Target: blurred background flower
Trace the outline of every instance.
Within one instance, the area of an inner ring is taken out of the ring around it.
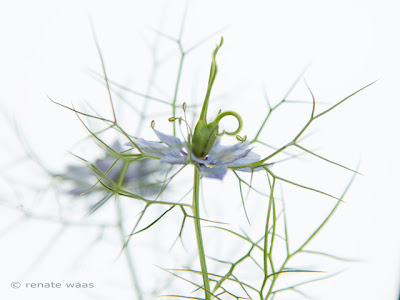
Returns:
[[[106,151],[102,157],[95,160],[93,164],[80,165],[72,164],[67,166],[65,173],[58,174],[59,177],[72,182],[73,187],[68,190],[69,193],[76,196],[97,191],[102,191],[103,193],[110,194],[110,191],[105,188],[102,184],[109,186],[116,186],[120,179],[123,187],[143,197],[147,197],[156,195],[161,192],[162,184],[162,175],[165,175],[167,169],[157,160],[148,158],[130,161],[126,161],[113,157],[112,153]],[[110,196],[104,196],[104,198],[91,207],[90,211],[93,212],[96,210],[108,200]],[[111,145],[111,149],[117,152],[122,152],[123,148],[117,140]],[[122,173],[125,164],[128,165],[126,172]]]

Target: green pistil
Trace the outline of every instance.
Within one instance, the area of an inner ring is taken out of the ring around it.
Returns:
[[[217,74],[218,68],[216,62],[216,56],[223,43],[223,37],[213,52],[212,56],[212,60],[208,85],[206,94],[201,113],[199,120],[196,125],[193,136],[192,151],[195,156],[200,158],[204,158],[209,152],[216,141],[218,137],[224,134],[231,135],[236,135],[241,131],[242,127],[242,119],[238,113],[232,111],[228,111],[218,114],[214,121],[210,123],[207,123],[207,114],[209,101],[212,87],[214,83]],[[221,133],[218,132],[218,126],[220,121],[227,116],[232,116],[236,118],[238,122],[238,126],[236,130],[232,132],[226,132],[225,130]]]

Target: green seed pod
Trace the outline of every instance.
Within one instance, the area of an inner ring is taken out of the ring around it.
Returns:
[[[192,151],[195,156],[200,158],[204,158],[208,153],[211,149],[218,137],[224,134],[231,135],[235,135],[239,133],[242,127],[242,118],[236,112],[230,111],[223,112],[218,114],[214,121],[208,124],[207,121],[207,113],[210,96],[212,87],[218,70],[216,62],[216,55],[223,43],[223,37],[213,52],[212,56],[212,60],[208,85],[206,95],[199,120],[196,125],[193,136],[192,141]],[[238,128],[233,132],[229,132],[223,131],[222,133],[218,133],[218,129],[219,123],[225,116],[232,116],[236,118],[238,122]]]
[[[218,136],[218,122],[216,125],[213,123],[208,124],[200,119],[195,128],[193,136],[192,145],[192,151],[195,156],[201,158],[205,157],[211,149],[215,142]]]

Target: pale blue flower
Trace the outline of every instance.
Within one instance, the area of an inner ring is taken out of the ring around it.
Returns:
[[[249,142],[245,141],[232,145],[221,145],[219,138],[214,144],[208,153],[205,158],[198,158],[191,152],[189,156],[189,148],[187,143],[183,142],[177,137],[164,134],[154,129],[155,132],[161,142],[152,141],[148,141],[141,138],[135,141],[135,145],[144,153],[159,158],[161,163],[176,164],[187,164],[191,162],[199,164],[200,168],[200,172],[203,177],[214,178],[222,180],[230,167],[245,166],[260,161],[260,157],[249,148]],[[262,166],[254,168],[248,167],[236,168],[235,171],[251,172],[263,170]],[[125,144],[133,147],[132,143]]]
[[[65,179],[73,181],[75,186],[69,191],[70,194],[79,195],[89,190],[97,179],[98,178],[103,177],[100,181],[104,184],[109,185],[118,181],[125,162],[120,159],[114,164],[116,158],[110,157],[110,153],[106,153],[103,157],[96,159],[93,165],[97,170],[86,166],[68,165],[66,172],[61,176]],[[131,187],[135,192],[139,192],[142,196],[154,194],[160,190],[159,184],[156,182],[152,183],[151,176],[160,171],[160,163],[151,159],[147,158],[131,162],[129,165],[122,182],[123,186]],[[112,149],[117,152],[122,152],[123,150],[119,142],[114,142],[111,146]],[[97,178],[95,178],[93,172],[95,172]],[[101,184],[97,186],[101,189]]]

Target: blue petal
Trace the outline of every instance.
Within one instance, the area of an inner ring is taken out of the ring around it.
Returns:
[[[162,154],[163,153],[169,149],[164,145],[161,143],[152,141],[148,141],[143,139],[138,139],[135,143],[140,149],[146,153],[158,156],[161,156]],[[131,145],[133,144],[129,143],[127,143]]]
[[[114,141],[112,145],[109,147],[112,148],[114,151],[119,152],[123,151],[123,149],[119,141],[115,140],[117,141]],[[131,145],[133,146],[132,143]]]
[[[200,174],[204,177],[213,178],[217,179],[222,180],[225,175],[227,172],[227,167],[225,166],[223,166],[209,167],[202,165],[200,167]]]
[[[179,147],[173,148],[175,147],[168,147],[161,143],[152,141],[148,141],[143,139],[138,139],[135,143],[144,153],[156,156],[160,158],[160,163],[181,164],[186,164],[188,160],[187,156],[180,150],[182,145],[178,148]],[[126,144],[131,146],[131,143]],[[181,143],[179,139],[178,139],[180,144]]]
[[[118,160],[110,170],[110,168],[115,161],[115,159],[109,158],[103,158],[95,161],[94,165],[104,174],[104,178],[108,178],[112,180],[117,180],[122,170],[123,164],[122,160]]]
[[[174,136],[164,134],[154,129],[155,132],[160,140],[161,141],[165,144],[171,147],[177,147],[182,148],[182,147],[184,144],[180,139]]]
[[[208,158],[202,159],[203,158],[198,158],[192,153],[191,157],[192,161],[193,161],[200,164],[209,164]]]
[[[141,182],[147,180],[150,175],[160,170],[161,166],[159,160],[146,158],[141,160],[132,162],[129,166],[125,176],[124,179],[125,182],[137,181]]]
[[[234,145],[229,146],[219,145],[219,143],[214,144],[208,155],[208,164],[219,165],[225,164],[229,164],[233,162],[246,156],[252,149],[248,149],[249,144],[248,140],[244,142],[241,142]]]
[[[178,156],[168,155],[164,155],[160,160],[161,163],[178,164],[186,164],[188,161],[188,157],[186,156]]]
[[[246,156],[240,158],[230,163],[228,163],[228,166],[237,166],[250,164],[256,162],[260,160],[260,156],[259,155],[255,153],[250,151],[251,152],[248,152]]]

